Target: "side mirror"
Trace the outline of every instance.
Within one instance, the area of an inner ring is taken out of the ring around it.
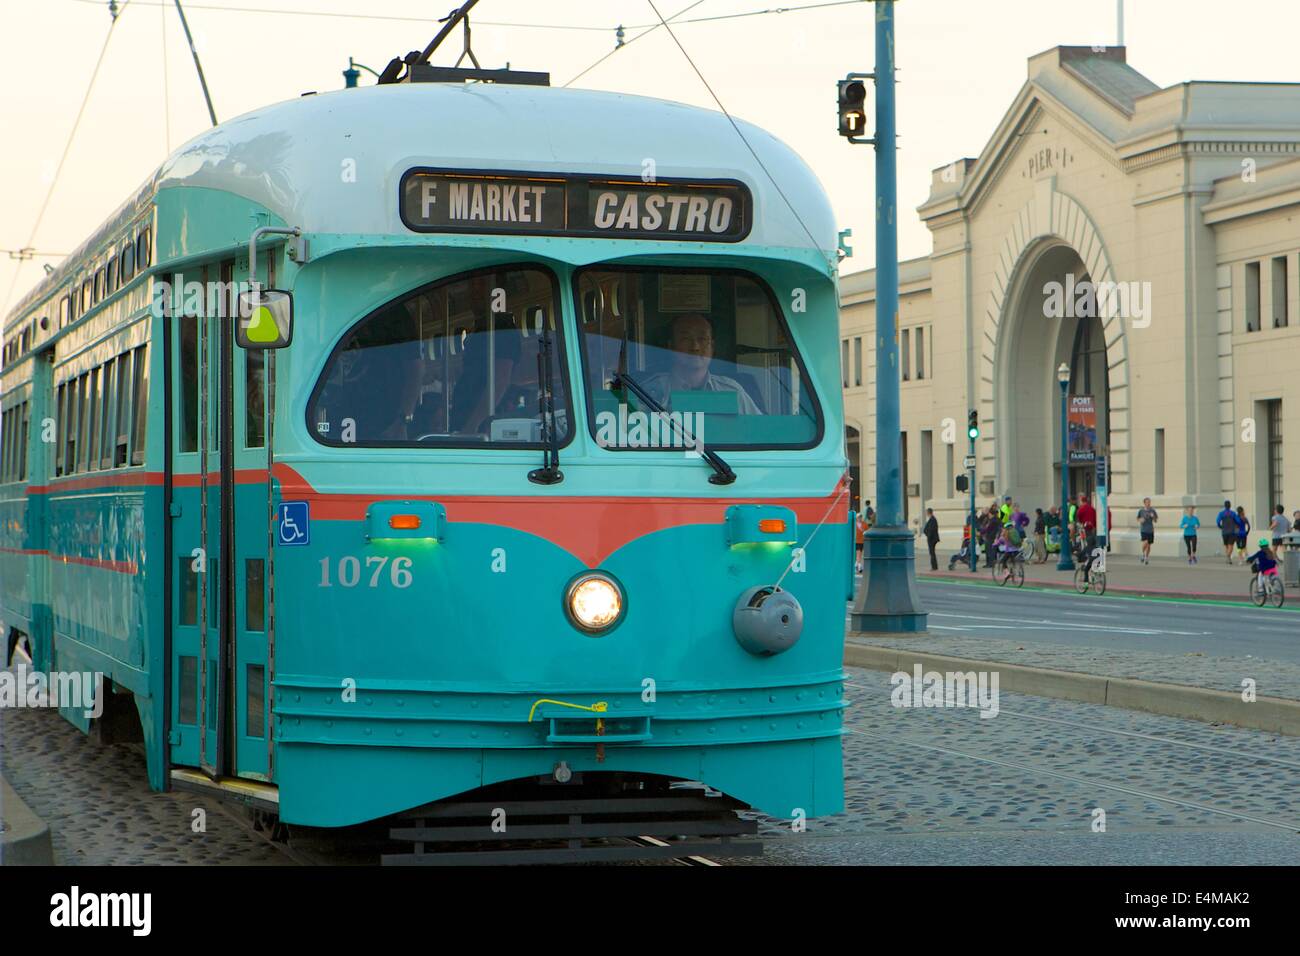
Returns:
[[[238,300],[238,312],[236,324],[236,343],[240,348],[252,350],[281,349],[291,344],[293,331],[293,301],[291,292],[280,290],[256,288],[249,292],[240,293]]]

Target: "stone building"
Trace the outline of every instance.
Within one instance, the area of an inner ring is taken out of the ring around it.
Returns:
[[[1071,491],[1094,491],[1095,470],[1088,451],[1107,457],[1115,549],[1136,550],[1135,510],[1148,495],[1161,514],[1155,550],[1174,554],[1181,506],[1194,503],[1202,520],[1202,539],[1217,539],[1213,518],[1225,498],[1245,505],[1255,527],[1265,527],[1270,505],[1300,506],[1300,84],[1188,82],[1161,89],[1128,65],[1124,48],[1059,47],[1030,58],[1027,81],[980,155],[934,169],[930,196],[917,212],[932,232],[932,254],[900,264],[899,333],[904,476],[909,524],[934,506],[947,542],[955,546],[969,501],[953,488],[968,453],[967,413],[977,410],[981,429],[974,456],[978,504],[1009,493],[1028,511],[1061,502],[1061,393],[1056,369],[1068,363],[1070,396],[1091,396],[1096,434],[1071,432]],[[874,498],[874,270],[842,276],[840,317],[848,450],[862,498]]]

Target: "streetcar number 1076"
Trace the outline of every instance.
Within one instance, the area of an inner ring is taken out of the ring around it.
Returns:
[[[378,588],[387,565],[389,581],[394,588],[403,589],[412,585],[413,577],[411,570],[412,559],[403,557],[372,556],[364,557],[365,570],[369,572],[368,588]],[[330,556],[320,559],[321,575],[318,587],[333,587],[335,582],[346,588],[358,587],[363,577],[362,559],[355,556],[345,556],[338,559],[334,568]]]

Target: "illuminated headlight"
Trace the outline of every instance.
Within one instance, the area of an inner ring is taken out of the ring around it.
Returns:
[[[607,629],[617,622],[622,613],[624,603],[622,591],[612,579],[602,573],[583,574],[573,581],[568,590],[566,598],[566,607],[571,619],[576,626],[587,633],[596,633]]]

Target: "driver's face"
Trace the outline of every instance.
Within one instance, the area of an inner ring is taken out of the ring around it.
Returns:
[[[697,372],[707,367],[713,355],[713,340],[711,328],[707,320],[701,317],[690,317],[678,321],[673,329],[672,346],[676,354],[674,362],[688,370]]]

